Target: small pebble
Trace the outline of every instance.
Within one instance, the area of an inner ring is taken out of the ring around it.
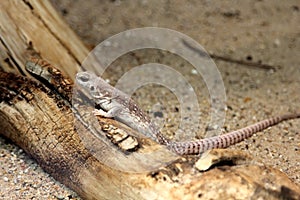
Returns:
[[[64,196],[60,195],[58,195],[55,197],[59,200],[64,200],[65,199]]]
[[[211,127],[215,130],[216,130],[220,127],[218,125],[214,125]]]
[[[6,183],[7,182],[10,180],[6,177],[3,177],[3,179]]]
[[[192,68],[191,73],[195,75],[198,74],[197,70],[195,69],[193,69]]]
[[[27,168],[23,171],[26,175],[27,174],[29,170],[29,166],[28,168]]]

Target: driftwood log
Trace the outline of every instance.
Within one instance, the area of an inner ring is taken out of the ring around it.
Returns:
[[[54,92],[52,88],[35,80],[24,70],[24,63],[32,56],[38,57],[48,60],[71,79],[80,68],[80,63],[88,53],[88,49],[83,45],[79,39],[59,17],[48,1],[25,1],[12,0],[0,2],[0,46],[1,50],[0,97],[0,135],[8,138],[23,149],[39,163],[43,169],[59,181],[72,189],[85,199],[257,199],[261,197],[267,199],[300,199],[300,189],[282,173],[267,166],[250,164],[245,160],[239,165],[223,165],[205,172],[199,172],[194,166],[194,158],[181,158],[165,167],[150,173],[131,173],[119,171],[107,166],[97,160],[93,155],[83,144],[78,134],[80,127],[74,128],[74,115],[68,103],[69,99]],[[102,124],[111,124],[127,132],[133,131],[112,120],[106,119],[99,119]],[[72,89],[71,85],[65,88],[67,94]]]

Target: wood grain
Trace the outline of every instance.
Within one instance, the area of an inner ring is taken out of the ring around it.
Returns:
[[[115,170],[100,162],[83,144],[78,133],[89,134],[80,123],[75,127],[76,120],[73,113],[63,97],[57,94],[50,88],[29,77],[24,68],[25,61],[33,55],[48,60],[52,64],[58,67],[71,79],[80,68],[80,63],[88,53],[87,49],[73,32],[59,17],[48,1],[26,1],[10,0],[8,1],[0,1],[0,65],[2,70],[0,74],[0,135],[9,139],[19,146],[41,165],[43,169],[57,180],[74,190],[84,199],[212,199],[229,198],[233,199],[248,198],[256,199],[263,196],[267,199],[300,199],[300,190],[298,186],[288,179],[286,175],[274,169],[261,165],[252,165],[248,161],[241,165],[222,165],[206,172],[199,172],[193,167],[195,158],[182,158],[159,170],[148,173],[131,173]],[[132,130],[110,119],[101,119],[102,124],[112,124],[129,133]],[[96,129],[99,133],[103,134],[102,130]],[[88,67],[93,68],[93,63]]]
[[[73,79],[75,75],[81,68],[80,64],[85,58],[88,55],[89,51],[84,45],[78,37],[59,16],[52,6],[49,1],[40,1],[30,0],[26,1],[12,0],[2,1],[0,3],[0,55],[2,69],[8,72],[21,73],[19,74],[28,75],[24,67],[24,63],[33,56],[42,58],[49,61],[53,64],[60,67],[60,70]],[[92,70],[94,68],[93,63],[85,67]]]

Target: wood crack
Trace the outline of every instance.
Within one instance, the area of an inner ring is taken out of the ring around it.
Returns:
[[[199,172],[194,166],[194,162],[198,157],[182,157],[166,166],[150,172],[133,173],[117,169],[95,156],[98,151],[93,151],[85,146],[81,138],[83,134],[90,135],[101,135],[102,139],[106,137],[106,133],[102,131],[101,125],[110,124],[128,134],[138,134],[131,129],[111,119],[97,118],[87,115],[79,116],[70,109],[72,84],[59,85],[62,80],[56,79],[53,87],[46,86],[46,82],[38,83],[29,78],[20,76],[19,69],[12,69],[14,64],[10,57],[3,53],[0,62],[2,69],[0,73],[0,137],[8,138],[36,160],[43,169],[57,180],[74,190],[84,199],[118,199],[122,198],[133,199],[197,199],[200,195],[203,200],[220,197],[233,199],[237,196],[252,198],[257,188],[257,183],[264,187],[278,188],[278,196],[286,198],[299,197],[300,188],[282,173],[270,167],[260,167],[252,163],[236,166],[216,167],[205,172]],[[0,11],[4,13],[8,12],[12,15],[0,19],[0,26],[9,32],[0,32],[1,42],[7,42],[6,46],[0,44],[1,52],[13,52],[10,56],[14,59],[28,76],[23,64],[28,58],[28,49],[32,48],[33,42],[36,54],[56,65],[72,79],[79,70],[78,61],[85,58],[88,50],[66,24],[62,22],[48,1],[0,1]],[[138,149],[139,154],[142,150],[151,153],[161,146],[152,141],[141,139],[142,148]],[[100,154],[110,161],[120,162],[113,152],[119,152],[117,148],[103,148],[107,154]],[[123,166],[127,167],[132,165],[133,160],[124,158]],[[93,145],[97,145],[98,137],[93,137],[88,142]],[[23,32],[30,42],[24,41],[24,37],[15,31]],[[240,174],[248,175],[241,183]],[[287,190],[279,190],[283,187],[290,188]],[[164,155],[155,157],[160,160]],[[230,151],[222,150],[228,155]],[[89,69],[93,68],[92,63],[89,67]],[[25,23],[30,22],[30,27]],[[92,111],[86,109],[86,113]],[[283,193],[289,190],[288,194]],[[148,164],[153,164],[147,160]],[[229,193],[235,191],[233,195]]]

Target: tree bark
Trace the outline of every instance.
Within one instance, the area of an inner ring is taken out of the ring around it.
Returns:
[[[32,80],[25,69],[24,64],[32,55],[49,61],[72,79],[81,68],[79,63],[87,56],[88,50],[73,32],[60,18],[48,1],[0,1],[0,37],[1,59],[0,64],[3,71],[0,74],[0,93],[0,119],[1,135],[10,139],[23,149],[39,163],[43,169],[56,179],[72,189],[85,199],[187,199],[254,198],[263,196],[275,199],[286,197],[293,199],[299,198],[300,189],[284,175],[278,171],[265,166],[251,165],[225,166],[201,173],[194,168],[194,158],[181,158],[160,169],[150,173],[132,173],[116,170],[102,163],[84,145],[79,134],[89,134],[82,124],[77,122],[69,104],[70,100],[54,92],[52,88]],[[102,119],[98,119],[102,127],[106,124],[112,125],[128,133],[134,131],[110,119]],[[100,129],[96,129],[101,134],[106,134]],[[261,175],[256,177],[253,173]],[[266,178],[270,174],[274,175]],[[92,63],[89,67],[93,68]]]

